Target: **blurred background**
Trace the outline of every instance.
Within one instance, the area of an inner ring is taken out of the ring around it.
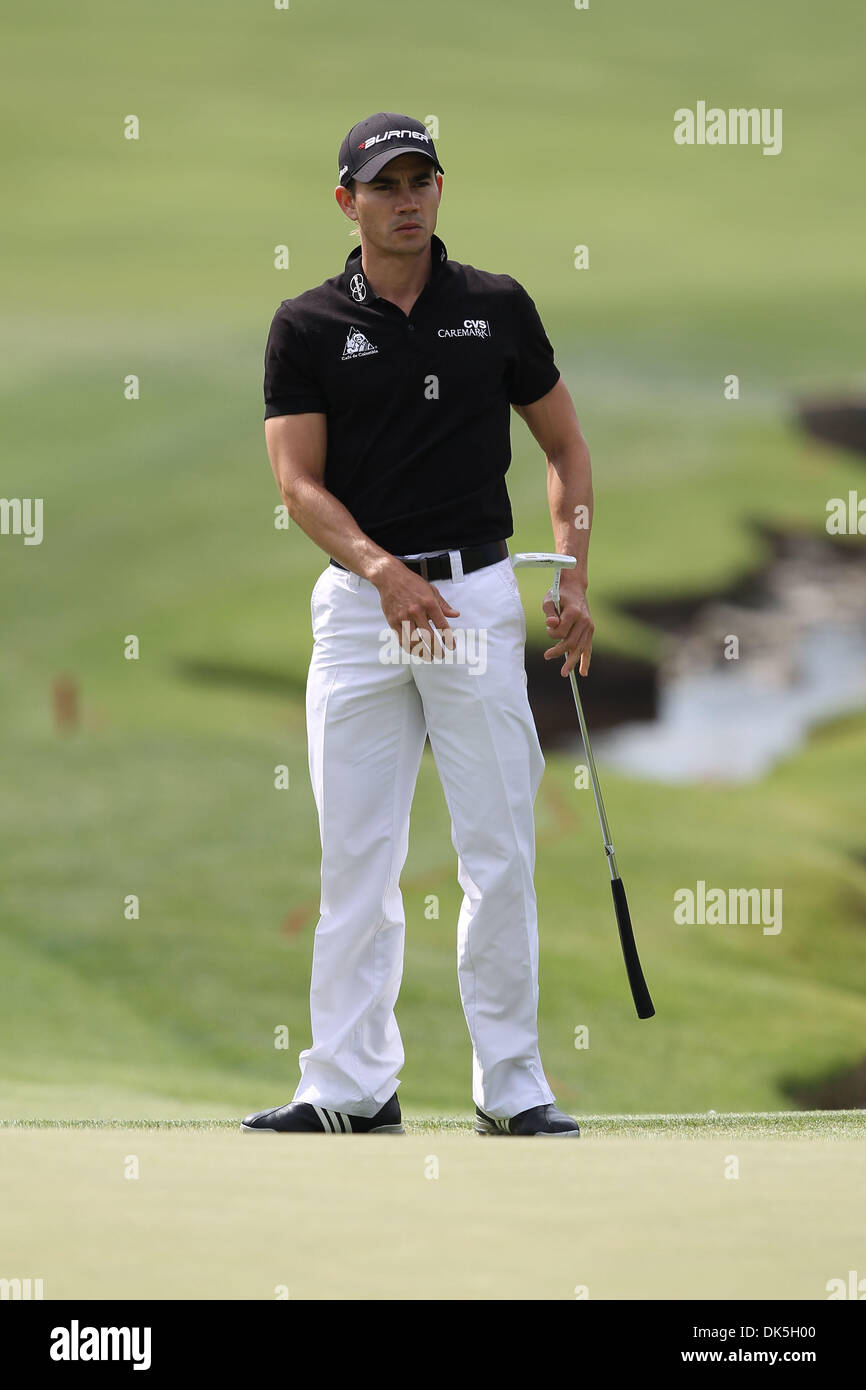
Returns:
[[[639,1024],[628,995],[591,791],[574,783],[582,758],[569,686],[541,662],[543,577],[523,572],[530,685],[548,764],[537,806],[542,1055],[560,1105],[576,1113],[784,1109],[866,1105],[866,586],[863,536],[827,534],[827,501],[866,492],[858,402],[865,366],[863,13],[855,0],[603,5],[441,0],[434,8],[292,0],[288,9],[233,0],[154,0],[142,5],[50,2],[6,15],[1,96],[5,142],[1,496],[45,499],[42,544],[0,535],[0,1031],[0,1116],[230,1116],[290,1099],[309,1034],[308,982],[319,889],[319,841],[307,769],[303,695],[310,650],[309,593],[325,558],[297,527],[274,528],[277,495],[263,441],[262,364],[267,329],[278,303],[338,272],[355,243],[333,199],[339,142],[354,121],[383,108],[438,122],[437,148],[447,171],[438,229],[453,258],[517,277],[537,302],[592,451],[596,502],[588,593],[598,631],[585,698],[616,848],[657,1017]],[[404,885],[408,950],[398,1015],[407,1055],[400,1098],[408,1115],[470,1110],[470,1050],[456,985],[455,930],[460,897],[444,799],[429,750],[419,778]],[[675,144],[674,111],[697,106],[783,108],[783,151]],[[675,923],[674,893],[697,886],[783,891],[783,929]],[[516,524],[512,550],[551,548],[543,456],[516,415],[509,484]]]

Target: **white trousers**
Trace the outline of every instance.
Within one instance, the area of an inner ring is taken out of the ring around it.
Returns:
[[[301,1079],[293,1098],[368,1118],[394,1094],[405,1056],[394,1010],[402,978],[405,920],[399,881],[408,850],[411,805],[425,740],[428,736],[450,814],[458,880],[464,894],[457,925],[458,981],[473,1051],[472,1099],[490,1115],[505,1118],[555,1099],[542,1070],[537,1037],[538,959],[533,805],[545,765],[527,695],[524,662],[525,616],[510,559],[435,585],[461,616],[449,619],[457,645],[451,660],[421,662],[399,653],[373,584],[329,564],[316,583],[310,600],[314,642],[306,699],[310,770],[322,842],[320,919],[315,932],[311,986],[312,1047],[300,1053]]]

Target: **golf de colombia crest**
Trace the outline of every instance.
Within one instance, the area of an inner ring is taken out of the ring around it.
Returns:
[[[352,326],[348,333],[342,357],[343,360],[371,355],[378,352],[378,348],[370,342],[360,329]]]

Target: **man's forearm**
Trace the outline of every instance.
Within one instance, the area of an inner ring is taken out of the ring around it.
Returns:
[[[389,565],[399,563],[394,556],[375,543],[359,526],[347,508],[324,486],[306,479],[296,481],[290,491],[281,490],[291,518],[325,552],[350,570],[375,583]]]
[[[547,456],[547,478],[548,498],[556,552],[573,555],[577,561],[575,570],[563,572],[563,580],[578,581],[585,590],[588,583],[588,551],[593,512],[593,495],[589,449],[582,435],[558,452]]]

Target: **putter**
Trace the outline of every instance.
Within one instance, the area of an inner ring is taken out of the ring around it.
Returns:
[[[589,770],[591,783],[611,877],[611,886],[621,945],[631,991],[638,1017],[643,1019],[652,1017],[655,1012],[642,970],[635,942],[625,890],[618,869],[579,693],[575,670],[571,669],[569,675]],[[555,573],[551,591],[557,615],[560,611],[560,578],[562,569],[573,569],[577,562],[574,556],[540,552],[525,552],[512,555],[512,567],[555,568]]]

